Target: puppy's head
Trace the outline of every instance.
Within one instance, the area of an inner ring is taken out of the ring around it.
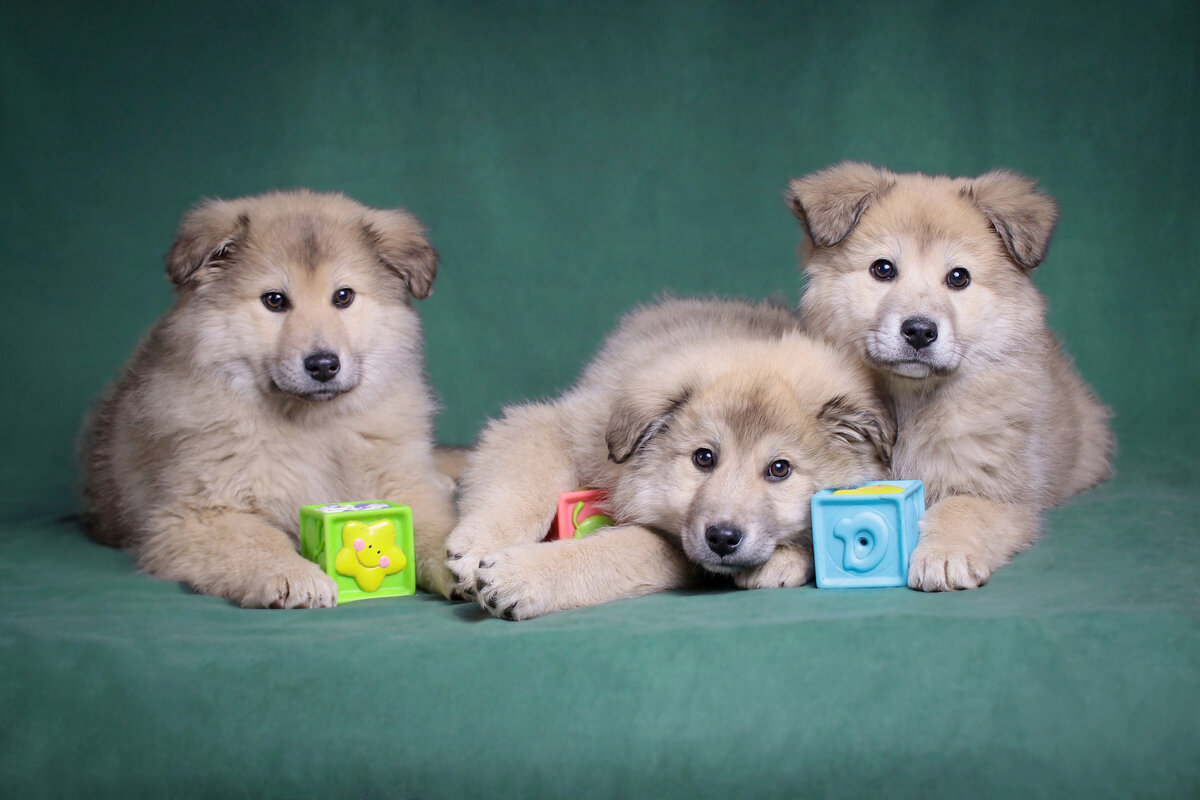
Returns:
[[[810,498],[817,489],[852,485],[884,476],[894,435],[893,422],[873,394],[868,373],[860,365],[846,363],[833,349],[806,336],[790,335],[781,340],[714,344],[672,354],[629,377],[611,416],[607,434],[610,459],[622,467],[609,501],[617,517],[678,535],[689,560],[711,571],[727,573],[764,563],[780,543],[809,544]]]
[[[808,235],[805,269],[807,283],[800,310],[809,329],[852,351],[887,376],[902,381],[943,377],[1011,356],[1044,321],[1044,303],[1028,276],[1044,257],[1058,216],[1054,200],[1036,190],[1036,182],[1007,171],[994,171],[974,179],[954,179],[913,174],[896,174],[861,163],[845,163],[790,182],[786,200]]]
[[[182,296],[171,323],[185,330],[197,368],[220,370],[239,388],[258,391],[289,403],[330,401],[365,384],[378,383],[415,358],[420,326],[409,300],[429,296],[438,260],[415,217],[402,210],[372,210],[342,195],[294,191],[203,203],[183,217],[176,240],[167,257],[167,273]]]

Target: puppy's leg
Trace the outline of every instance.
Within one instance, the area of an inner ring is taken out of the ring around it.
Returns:
[[[448,477],[456,484],[460,481],[465,470],[469,456],[470,450],[464,447],[440,446],[434,446],[433,453],[434,465],[438,472]]]
[[[641,526],[623,526],[606,529],[586,538],[511,546],[485,556],[477,571],[476,588],[481,606],[492,614],[509,619],[524,619],[555,611],[594,605],[617,599],[639,596],[686,585],[695,573],[680,547],[669,541],[663,536]]]
[[[932,505],[919,524],[920,536],[912,557],[909,574],[909,587],[926,591],[939,591],[976,588],[986,583],[992,572],[1008,563],[1014,555],[1030,547],[1038,536],[1039,518],[1037,512],[1030,508],[1004,504],[978,497],[963,495],[952,495]]]
[[[456,515],[451,496],[435,477],[405,494],[399,493],[390,496],[412,498],[407,503],[413,511],[414,545],[417,583],[420,588],[450,598],[454,593],[456,580],[445,565],[446,551],[446,538],[456,523]]]
[[[812,579],[814,567],[811,547],[781,544],[774,551],[768,561],[757,567],[742,570],[733,576],[734,583],[741,588],[753,589],[758,588],[777,588],[801,586]]]
[[[471,454],[463,482],[460,521],[446,540],[447,565],[457,580],[456,591],[467,597],[474,597],[477,569],[483,556],[511,545],[540,542],[548,531],[560,493],[583,487],[574,486],[575,472],[571,464],[565,435],[567,414],[561,406],[538,404],[510,409],[502,420],[492,423],[483,433],[479,447]]]
[[[289,536],[255,515],[238,512],[199,511],[192,514],[164,515],[152,520],[149,533],[139,540],[136,550],[140,565],[156,577],[184,582],[199,592],[226,598],[245,607],[306,608],[335,606],[337,598],[337,585],[315,564],[301,557]]]

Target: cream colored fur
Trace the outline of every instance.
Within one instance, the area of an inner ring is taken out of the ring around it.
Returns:
[[[142,342],[117,383],[100,404],[85,435],[86,491],[92,536],[102,542],[131,548],[147,572],[250,607],[316,607],[336,604],[336,585],[321,570],[298,554],[298,510],[304,504],[385,499],[410,504],[414,514],[418,583],[437,592],[450,591],[443,560],[445,535],[453,525],[452,482],[433,468],[431,430],[434,401],[424,379],[421,325],[410,299],[429,295],[437,260],[416,219],[406,212],[372,210],[340,195],[299,191],[204,203],[185,215],[168,260],[168,274],[178,287],[178,301]],[[303,361],[317,352],[337,354],[341,365],[333,379],[318,382]],[[270,311],[261,298],[272,291],[286,296],[289,307]],[[340,308],[332,302],[340,289],[353,289],[352,302]]]
[[[1057,205],[1028,179],[1004,170],[961,179],[893,173],[864,164],[847,162],[790,183],[788,202],[808,233],[801,313],[806,328],[873,369],[880,391],[893,403],[899,427],[891,477],[923,479],[929,504],[908,579],[913,588],[935,591],[977,587],[1038,537],[1041,511],[1108,478],[1113,441],[1107,422],[1109,415],[1080,377],[1045,324],[1045,302],[1029,274],[1043,259],[1057,218]],[[916,318],[936,324],[936,340],[918,349],[903,331]],[[961,289],[950,285],[954,269],[966,269],[970,279]],[[871,272],[882,261],[895,271],[884,280]]]
[[[813,491],[826,486],[844,486],[883,476],[892,434],[891,422],[875,399],[868,372],[798,331],[796,320],[786,309],[738,302],[676,299],[637,310],[625,318],[574,387],[554,401],[515,406],[487,427],[470,457],[463,483],[460,522],[447,540],[450,567],[463,594],[476,594],[482,606],[495,615],[518,619],[683,586],[705,571],[728,575],[742,588],[793,586],[807,582],[812,574],[809,502]],[[559,493],[586,487],[606,489],[615,526],[583,539],[543,543]],[[720,554],[707,545],[707,528],[733,524],[744,534],[735,552]],[[703,447],[712,450],[716,465],[706,471],[695,464],[692,455]],[[782,458],[791,470],[783,480],[768,479],[768,466]]]

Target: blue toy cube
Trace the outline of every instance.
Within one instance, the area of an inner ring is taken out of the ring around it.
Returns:
[[[337,583],[339,604],[361,599],[415,594],[412,516],[410,507],[382,501],[304,506],[300,509],[301,554],[316,563]]]
[[[910,557],[918,539],[918,523],[925,509],[923,484],[920,480],[875,482],[854,489],[824,490],[816,493],[811,500],[815,575],[818,588],[898,587],[907,585]]]

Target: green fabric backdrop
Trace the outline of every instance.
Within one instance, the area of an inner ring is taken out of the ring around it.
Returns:
[[[175,794],[323,796],[609,795],[858,794],[899,790],[926,795],[1200,794],[1200,712],[1196,420],[1200,229],[1200,6],[1192,0],[1130,3],[958,2],[436,2],[98,3],[12,0],[0,6],[0,248],[5,304],[0,546],[0,794]],[[1036,281],[1049,297],[1051,321],[1086,377],[1116,412],[1118,479],[1051,515],[1046,540],[979,592],[932,597],[912,593],[724,592],[664,595],[517,624],[481,619],[468,607],[421,600],[357,604],[321,614],[252,614],[135,574],[127,556],[86,543],[74,522],[75,440],[85,410],[171,299],[161,264],[180,214],[198,199],[298,186],[343,191],[371,205],[408,207],[426,222],[443,260],[433,297],[422,303],[431,379],[443,402],[439,438],[464,445],[503,404],[563,389],[621,312],[662,292],[798,297],[797,225],[780,200],[786,180],[848,157],[906,170],[968,175],[1003,166],[1037,177],[1062,206],[1061,225]],[[351,675],[356,666],[390,685],[404,721],[387,716]],[[371,710],[358,728],[335,722],[338,693]],[[394,760],[350,771],[354,757],[380,745]]]

